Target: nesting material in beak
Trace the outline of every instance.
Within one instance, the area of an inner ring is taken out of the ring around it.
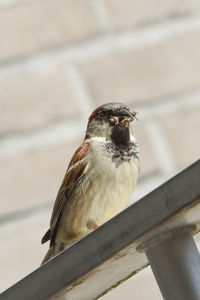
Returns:
[[[136,119],[138,122],[139,120],[138,116],[137,118],[138,112],[133,111],[132,114],[133,119]]]
[[[108,120],[112,123],[114,123],[114,125],[118,124],[119,122],[119,121],[118,117],[114,116],[113,116]]]
[[[121,122],[120,124],[124,126],[124,127],[128,127],[131,120],[129,119],[131,118],[124,118]]]
[[[135,119],[138,120],[137,115],[138,113],[134,111],[133,112],[128,115],[130,116],[125,116],[121,117],[117,116],[113,116],[109,118],[109,121],[115,125],[121,125],[125,127],[128,127],[130,122],[131,122]]]

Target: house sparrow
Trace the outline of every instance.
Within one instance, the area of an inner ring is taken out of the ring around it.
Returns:
[[[139,171],[139,161],[137,141],[132,134],[132,122],[136,117],[136,113],[131,111],[127,106],[121,103],[108,103],[99,107],[93,112],[89,118],[85,139],[73,156],[69,165],[62,183],[57,195],[52,214],[50,224],[50,228],[46,233],[42,239],[42,244],[50,240],[50,247],[42,263],[46,262],[51,258],[107,221],[125,208],[135,187]]]

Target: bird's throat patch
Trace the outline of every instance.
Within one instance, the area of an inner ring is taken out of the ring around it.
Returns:
[[[118,124],[114,126],[112,130],[111,137],[112,142],[118,147],[122,149],[123,149],[127,148],[130,142],[130,133],[129,128],[120,124]]]

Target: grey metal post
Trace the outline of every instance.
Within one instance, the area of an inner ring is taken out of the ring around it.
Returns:
[[[167,300],[200,300],[200,256],[197,248],[190,231],[186,229],[177,231],[170,232],[166,238],[166,235],[162,241],[162,236],[154,243],[150,243],[144,250],[148,259],[158,284],[164,299]]]

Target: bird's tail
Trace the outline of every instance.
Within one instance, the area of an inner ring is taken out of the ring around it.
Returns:
[[[74,243],[70,242],[56,242],[55,244],[50,247],[45,256],[41,264],[41,265],[45,263],[61,252],[65,249],[66,249],[72,245]]]
[[[45,256],[41,264],[41,265],[45,263],[50,260],[54,255],[55,257],[54,251],[55,253],[55,247],[53,246],[51,247],[50,247]]]

